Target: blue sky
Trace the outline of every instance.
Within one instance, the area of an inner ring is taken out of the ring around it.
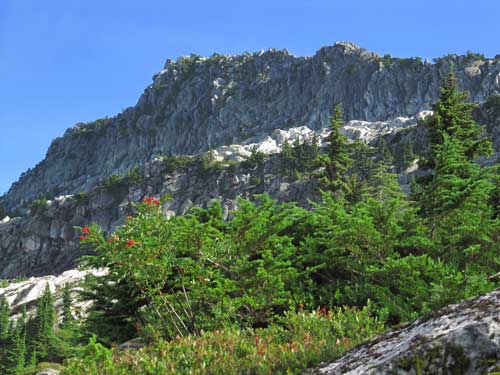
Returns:
[[[500,53],[498,38],[500,34],[500,0],[463,1],[459,0],[378,0],[350,1],[324,0],[178,1],[162,0],[0,0],[0,194],[6,191],[22,172],[42,160],[51,140],[76,123],[113,115],[134,104],[155,73],[161,69],[166,59],[188,54],[237,53],[274,47],[285,48],[295,55],[310,55],[322,46],[348,40],[381,54],[390,53],[395,56],[418,56],[431,58],[450,53],[461,53],[471,50],[493,56]]]

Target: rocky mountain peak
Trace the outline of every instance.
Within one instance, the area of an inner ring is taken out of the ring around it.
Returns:
[[[418,59],[383,58],[349,42],[341,42],[322,48],[311,58],[294,57],[285,50],[270,50],[231,56],[217,54],[207,57],[192,55],[174,60],[167,60],[163,70],[153,76],[153,82],[145,90],[134,107],[128,108],[116,116],[84,124],[78,124],[52,143],[44,160],[23,175],[11,188],[3,199],[3,205],[10,211],[33,199],[88,191],[113,174],[121,175],[162,155],[192,155],[222,146],[240,143],[259,134],[270,134],[277,129],[286,129],[303,126],[316,130],[326,127],[332,107],[338,103],[343,104],[346,120],[373,121],[384,121],[402,117],[410,117],[422,111],[428,110],[437,97],[441,80],[453,65],[462,89],[468,90],[472,100],[480,102],[492,94],[500,91],[500,60],[487,60],[478,55],[450,56],[439,59],[433,64],[426,64]]]

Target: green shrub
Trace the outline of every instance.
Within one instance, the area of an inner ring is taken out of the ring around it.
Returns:
[[[73,198],[78,205],[85,204],[87,204],[89,198],[87,193],[83,192],[79,192],[74,195]]]
[[[35,214],[40,214],[44,212],[47,209],[48,205],[48,200],[45,198],[41,198],[33,200],[29,203],[28,204],[28,208]]]
[[[160,158],[165,164],[166,169],[166,173],[172,173],[176,171],[177,170],[182,169],[188,166],[193,160],[192,158],[185,156],[181,156],[171,155],[169,156],[161,156]]]
[[[382,61],[385,68],[389,68],[392,64],[393,60],[391,55],[390,54],[386,54],[382,57]]]
[[[250,157],[242,162],[241,164],[244,168],[248,168],[251,169],[257,167],[261,165],[265,162],[266,158],[266,156],[263,152],[259,151],[254,147],[255,148],[252,148]]]
[[[136,351],[121,352],[114,355],[91,340],[84,358],[69,360],[63,374],[80,375],[122,374],[159,375],[206,374],[297,374],[306,368],[325,360],[331,360],[339,356],[348,349],[381,331],[384,327],[383,323],[373,315],[373,311],[370,305],[360,310],[349,308],[339,308],[331,311],[323,309],[310,312],[302,311],[290,311],[285,314],[281,322],[264,329],[252,329],[242,330],[231,328],[203,333],[199,336],[179,337],[169,341],[159,340],[152,345]]]

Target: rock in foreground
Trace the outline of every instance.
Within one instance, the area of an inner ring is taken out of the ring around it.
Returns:
[[[447,374],[480,375],[500,371],[500,289],[491,293],[450,306],[431,316],[421,318],[403,328],[387,332],[364,344],[355,348],[335,362],[323,364],[306,373],[310,375],[368,374],[387,375],[401,374],[434,375]]]

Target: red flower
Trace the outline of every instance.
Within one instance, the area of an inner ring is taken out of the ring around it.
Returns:
[[[148,206],[155,205],[159,205],[160,203],[161,202],[157,199],[153,197],[145,197],[143,200],[143,202],[148,204]]]
[[[86,226],[85,225],[82,229],[82,233],[85,234],[90,234],[90,228]]]
[[[87,238],[83,235],[80,235],[79,239],[80,237],[80,241],[83,241]]]
[[[136,243],[134,240],[129,239],[129,240],[126,241],[126,247],[129,248],[137,244]]]

